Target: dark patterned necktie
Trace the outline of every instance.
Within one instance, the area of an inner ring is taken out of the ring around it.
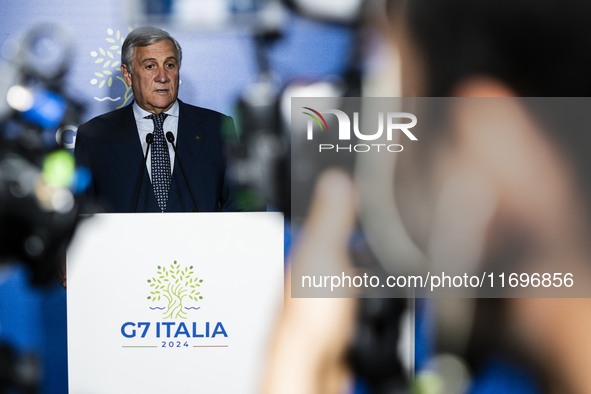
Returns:
[[[154,127],[154,137],[151,158],[151,173],[153,189],[159,206],[163,213],[166,209],[166,204],[168,199],[168,195],[171,184],[171,167],[168,146],[164,134],[163,127],[164,121],[168,114],[164,113],[150,115],[145,118],[153,119]]]

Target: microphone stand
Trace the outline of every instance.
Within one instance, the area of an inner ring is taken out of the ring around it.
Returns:
[[[167,141],[171,144],[175,153],[177,161],[178,161],[182,176],[185,183],[189,192],[194,208],[194,212],[199,212],[200,210],[197,203],[190,186],[179,155],[178,155],[176,147],[174,134],[171,131],[166,132],[166,137]]]
[[[136,188],[135,197],[132,201],[135,201],[135,207],[132,207],[131,212],[137,212],[139,202],[139,198],[143,181],[147,160],[148,154],[150,147],[153,142],[153,134],[149,132],[146,136],[146,140],[147,146],[144,157],[144,161],[143,166],[140,166],[140,171],[138,175],[139,180],[138,184]]]

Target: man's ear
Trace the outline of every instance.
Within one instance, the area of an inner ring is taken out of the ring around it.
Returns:
[[[131,73],[129,70],[127,65],[123,64],[121,66],[121,71],[123,78],[125,82],[128,86],[132,86],[132,82]]]
[[[584,208],[588,204],[578,188],[576,175],[572,168],[571,160],[545,129],[553,127],[542,122],[539,115],[534,116],[530,108],[536,106],[536,99],[515,99],[510,89],[493,80],[471,80],[460,86],[455,95],[466,97],[466,102],[455,107],[452,113],[454,129],[457,174],[468,170],[478,175],[478,180],[488,186],[479,192],[495,197],[495,213],[489,217],[488,223],[469,218],[473,231],[472,237],[479,239],[478,232],[487,231],[487,240],[508,238],[519,232],[513,242],[526,240],[528,252],[523,261],[500,261],[504,255],[494,254],[490,263],[509,263],[514,272],[569,272],[579,279],[579,288],[588,288],[588,217]],[[510,346],[517,348],[516,344],[535,357],[536,363],[557,376],[566,377],[564,381],[589,383],[589,375],[583,366],[588,364],[588,344],[585,340],[591,326],[591,319],[585,318],[591,305],[583,299],[546,298],[513,298],[508,304],[507,324],[494,328],[497,337],[501,329],[508,330],[507,336],[514,339]],[[455,333],[458,339],[467,328],[458,327],[457,320],[449,324],[445,333]],[[471,212],[456,210],[457,220],[463,221]],[[502,222],[511,231],[503,233],[502,225],[496,225]],[[553,114],[545,112],[544,117],[552,118]],[[534,288],[532,281],[525,294]],[[475,182],[468,190],[476,190]],[[543,110],[552,111],[546,104]]]
[[[451,123],[454,145],[447,181],[455,184],[446,189],[445,180],[442,189],[453,196],[441,192],[441,197],[451,201],[457,201],[453,205],[460,221],[465,221],[464,228],[466,232],[477,238],[484,235],[486,228],[493,217],[493,211],[502,212],[503,216],[526,231],[531,238],[542,245],[552,242],[562,242],[569,233],[566,229],[572,228],[572,217],[568,207],[573,207],[573,181],[569,176],[567,160],[543,130],[542,126],[527,109],[522,99],[514,97],[511,90],[501,83],[490,79],[472,79],[459,86],[455,93],[463,98],[454,99],[451,112]],[[477,212],[470,214],[465,209],[471,205],[476,206]],[[483,202],[496,205],[494,209]]]
[[[499,82],[489,79],[472,79],[460,85],[448,102],[448,120],[450,144],[439,149],[441,154],[437,169],[439,173],[437,186],[434,192],[434,206],[428,241],[428,253],[434,272],[481,274],[489,269],[483,263],[509,263],[490,259],[510,245],[503,243],[516,232],[532,243],[537,253],[535,258],[551,256],[547,248],[559,249],[572,233],[567,217],[571,216],[564,208],[573,194],[565,160],[524,104],[524,99],[515,98],[511,89]],[[467,349],[474,322],[474,306],[464,299],[458,306],[463,314],[459,317],[444,306],[438,309],[443,313],[437,318],[441,344],[459,352]],[[519,261],[511,261],[511,268],[517,269]],[[543,264],[545,262],[528,260],[523,263]],[[513,232],[508,235],[507,226]]]

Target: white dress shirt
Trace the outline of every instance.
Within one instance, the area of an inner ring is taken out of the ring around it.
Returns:
[[[134,101],[133,108],[134,115],[136,122],[139,136],[142,148],[142,154],[145,154],[147,146],[146,138],[147,134],[154,132],[154,124],[152,119],[145,119],[145,117],[153,114],[143,109]],[[167,132],[172,132],[175,138],[175,143],[176,145],[178,130],[179,108],[178,101],[175,101],[171,108],[164,112],[168,115],[165,119],[163,127],[165,137]],[[168,143],[171,167],[171,175],[174,168],[175,153],[172,144]],[[146,162],[147,170],[151,180],[151,147]]]

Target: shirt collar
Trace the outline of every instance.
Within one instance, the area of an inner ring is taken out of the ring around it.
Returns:
[[[134,101],[133,106],[134,117],[137,119],[142,119],[152,114],[139,106],[136,101]],[[172,106],[168,110],[163,113],[165,113],[170,116],[177,117],[179,116],[179,105],[178,100],[175,100],[175,101]]]

